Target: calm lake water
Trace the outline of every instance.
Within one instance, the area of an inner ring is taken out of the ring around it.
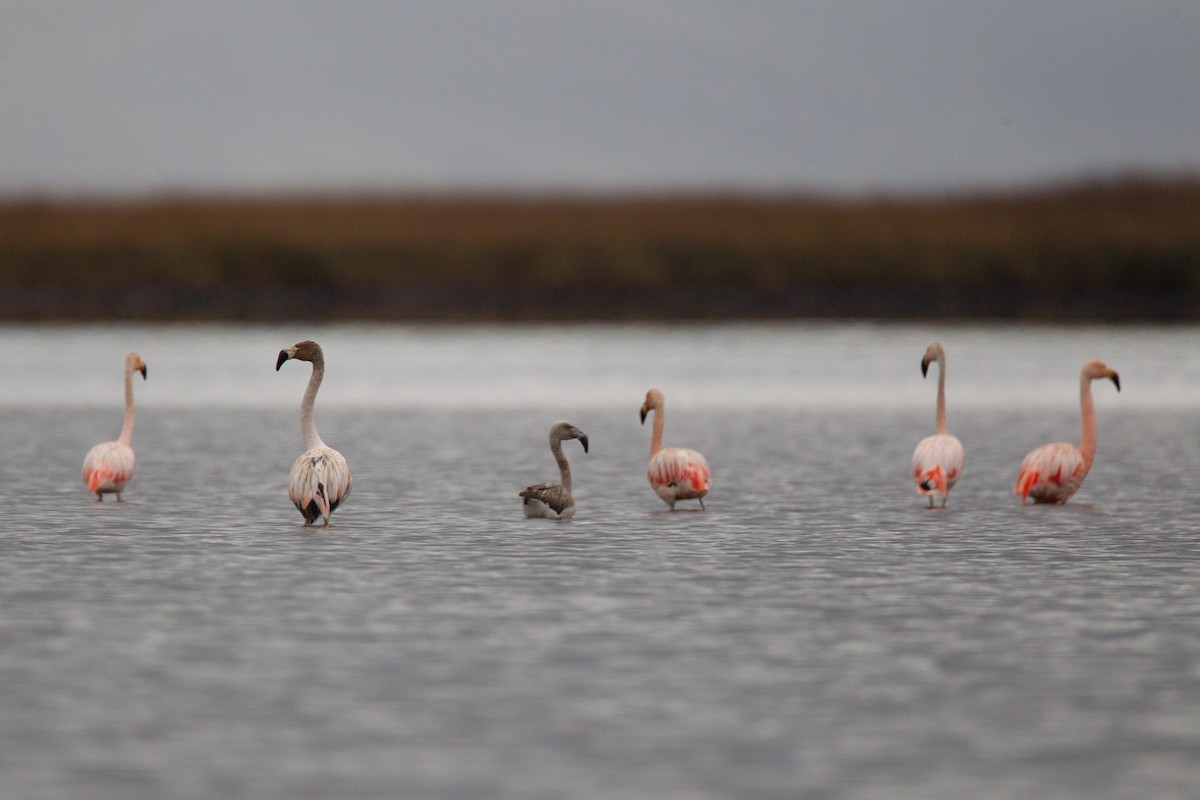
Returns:
[[[19,798],[1192,798],[1200,794],[1200,432],[1200,328],[1041,328],[833,325],[435,327],[8,327],[0,407],[4,513],[0,540],[0,796]],[[273,366],[279,349],[307,336],[323,343],[329,364],[316,415],[323,438],[349,459],[354,491],[328,531],[308,531],[286,497],[287,470],[302,448],[296,415],[308,365]],[[1038,444],[1078,438],[1077,371],[1092,356],[1120,371],[1123,392],[1095,383],[1100,432],[1097,465],[1070,506],[1022,507],[1010,491],[1021,456]],[[965,444],[968,466],[945,511],[924,509],[908,478],[912,447],[932,430],[936,376],[921,380],[919,359],[935,337],[947,346],[950,427]],[[636,413],[650,385],[667,394],[666,441],[704,451],[715,472],[707,512],[668,513],[644,480],[649,435]],[[92,502],[78,477],[84,452],[120,429],[122,358],[134,349],[148,362],[148,380],[136,379],[138,473],[122,504]],[[517,490],[555,475],[545,431],[563,416],[588,431],[591,453],[569,442],[579,512],[570,524],[522,518]]]

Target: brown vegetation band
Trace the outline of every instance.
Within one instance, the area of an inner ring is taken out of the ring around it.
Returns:
[[[1196,318],[1200,312],[1200,179],[1168,181],[1110,181],[1023,192],[950,197],[841,199],[773,196],[664,196],[164,198],[134,201],[13,201],[0,205],[0,316],[7,318],[277,318],[307,316],[319,307],[334,318],[679,318],[846,315],[900,317],[917,315],[1093,318]]]

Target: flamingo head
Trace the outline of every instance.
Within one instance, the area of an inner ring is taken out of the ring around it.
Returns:
[[[589,446],[587,434],[576,426],[565,420],[560,420],[552,425],[550,431],[550,437],[551,441],[563,441],[573,439],[578,439],[581,443],[586,454]]]
[[[1107,366],[1105,363],[1098,359],[1093,359],[1084,364],[1082,372],[1083,376],[1091,380],[1102,379],[1108,379],[1112,381],[1118,392],[1120,391],[1120,382],[1118,373]]]
[[[664,402],[664,397],[661,391],[654,389],[649,389],[640,410],[640,415],[641,423],[644,424],[646,417],[651,410],[661,410]]]
[[[290,359],[302,360],[311,362],[321,360],[323,356],[320,346],[312,340],[304,340],[280,351],[277,359],[276,370],[278,371],[284,362]]]
[[[126,368],[130,373],[135,372],[140,372],[145,380],[147,376],[147,369],[145,363],[137,353],[131,351],[126,358]]]
[[[921,362],[921,368],[923,377],[927,376],[929,365],[936,360],[940,365],[944,363],[945,356],[943,348],[939,342],[934,342],[929,345]]]

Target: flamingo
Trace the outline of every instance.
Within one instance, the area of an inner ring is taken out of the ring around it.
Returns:
[[[936,433],[921,440],[915,449],[912,461],[912,470],[919,494],[929,496],[929,508],[933,507],[935,493],[942,496],[941,507],[945,507],[949,491],[956,483],[964,467],[964,451],[961,442],[947,431],[945,395],[946,358],[942,344],[935,342],[930,344],[921,362],[922,376],[927,376],[929,365],[936,360],[939,372],[936,411]]]
[[[132,375],[135,371],[140,372],[145,380],[147,373],[146,365],[138,354],[131,352],[126,356],[124,367],[125,415],[123,424],[117,440],[98,444],[91,448],[86,455],[83,464],[82,476],[89,492],[95,494],[98,502],[102,502],[104,493],[115,493],[117,501],[121,503],[123,491],[133,476],[135,468],[135,455],[131,447],[135,414]]]
[[[1093,359],[1083,365],[1080,375],[1080,399],[1082,426],[1080,443],[1078,447],[1069,443],[1056,443],[1044,445],[1027,454],[1021,463],[1014,493],[1021,495],[1023,505],[1030,496],[1037,503],[1065,503],[1079,488],[1093,464],[1097,445],[1097,432],[1095,411],[1091,390],[1091,381],[1106,378],[1111,380],[1119,393],[1120,385],[1118,374],[1101,361]]]
[[[675,447],[663,448],[662,443],[665,411],[663,392],[650,388],[640,410],[640,416],[643,426],[648,412],[656,411],[653,424],[649,466],[647,474],[651,486],[661,499],[674,511],[677,500],[698,499],[702,510],[705,508],[703,499],[710,489],[711,468],[703,455],[691,449]]]
[[[339,452],[327,446],[321,439],[316,428],[313,415],[314,402],[324,374],[324,359],[322,350],[316,342],[305,340],[279,352],[276,368],[277,372],[286,360],[294,359],[312,363],[312,373],[301,402],[300,420],[305,449],[292,466],[289,477],[289,496],[304,518],[306,527],[312,526],[319,515],[327,528],[331,513],[349,496],[352,482],[347,462]]]
[[[562,450],[562,442],[566,440],[577,439],[581,442],[584,452],[588,453],[588,436],[581,430],[566,420],[559,420],[552,425],[549,432],[549,445],[560,470],[560,483],[542,483],[531,485],[518,494],[523,500],[524,515],[529,518],[539,517],[560,520],[567,520],[572,518],[575,512],[575,503],[571,493],[572,481],[569,463]]]

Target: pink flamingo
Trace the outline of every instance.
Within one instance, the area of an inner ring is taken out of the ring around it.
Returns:
[[[102,502],[104,493],[115,493],[118,502],[122,501],[122,494],[135,471],[135,456],[131,446],[135,415],[132,375],[135,371],[140,372],[145,380],[147,373],[146,366],[138,354],[130,352],[126,357],[124,367],[125,411],[124,421],[117,440],[99,444],[91,448],[84,458],[82,475],[89,492],[96,494],[97,500]]]
[[[1037,503],[1065,503],[1079,488],[1093,464],[1097,445],[1097,432],[1095,411],[1091,391],[1091,381],[1108,377],[1120,392],[1119,375],[1099,360],[1090,360],[1083,365],[1080,375],[1080,401],[1082,421],[1081,439],[1078,447],[1068,443],[1056,443],[1044,445],[1027,454],[1021,464],[1014,492],[1021,495],[1023,504],[1029,496]]]
[[[961,442],[947,431],[945,395],[946,358],[942,344],[935,342],[929,345],[921,363],[922,374],[926,377],[930,363],[936,360],[939,372],[936,411],[936,433],[921,440],[914,451],[912,462],[913,475],[920,495],[929,495],[929,508],[933,507],[935,493],[942,496],[941,506],[945,507],[949,491],[956,483],[964,467],[964,451]]]
[[[324,358],[320,346],[312,341],[306,340],[280,351],[277,361],[277,372],[289,358],[312,363],[312,373],[302,400],[300,418],[305,450],[294,463],[289,474],[289,497],[304,517],[306,527],[313,525],[319,515],[327,527],[331,513],[349,496],[352,482],[347,462],[339,452],[327,446],[321,439],[315,426],[313,411],[316,395],[324,376]]]
[[[662,443],[665,411],[663,393],[656,389],[651,389],[647,393],[639,414],[643,425],[650,410],[656,412],[653,424],[649,466],[647,474],[651,486],[661,499],[668,504],[673,512],[677,500],[698,499],[703,511],[704,507],[703,498],[710,489],[710,468],[704,456],[692,449],[675,447],[663,448]]]

